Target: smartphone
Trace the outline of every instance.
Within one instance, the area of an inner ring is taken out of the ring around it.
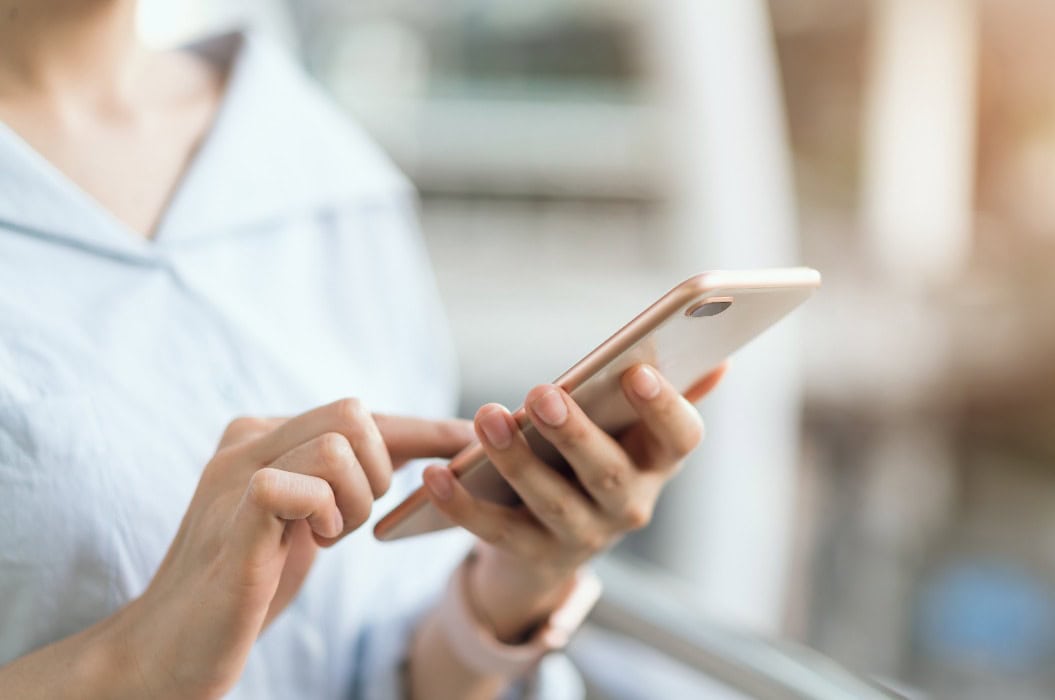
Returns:
[[[820,286],[820,273],[808,267],[743,271],[715,271],[700,273],[677,285],[554,381],[580,405],[586,415],[609,434],[617,435],[636,422],[636,415],[623,394],[619,380],[624,371],[642,362],[653,366],[686,396],[694,396],[694,388],[731,354],[796,308]],[[477,440],[453,458],[447,467],[473,495],[496,503],[513,504],[520,502],[514,491],[497,472]],[[374,533],[379,540],[388,541],[452,527],[452,523],[433,507],[422,486],[376,523]],[[568,470],[566,464],[554,447],[537,432],[522,407],[512,413],[536,455],[556,469]]]

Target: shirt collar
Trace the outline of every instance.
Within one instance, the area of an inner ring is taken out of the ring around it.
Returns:
[[[0,121],[0,235],[5,229],[118,257],[141,260],[149,257],[148,242],[123,225],[95,200],[73,183],[62,173],[4,124]]]
[[[283,50],[262,34],[231,34],[213,41],[239,43],[228,81],[227,92],[211,130],[184,179],[158,231],[157,241],[193,238],[250,228],[353,199],[383,198],[411,190],[408,182],[379,150],[288,57]]]
[[[368,138],[349,121],[275,43],[260,34],[234,33],[211,39],[193,47],[204,55],[221,60],[228,55],[229,71],[224,94],[212,126],[179,183],[152,240],[145,240],[120,222],[9,129],[0,124],[0,226],[117,255],[136,258],[150,257],[153,251],[218,235],[244,232],[354,199],[386,198],[411,191],[409,183]]]

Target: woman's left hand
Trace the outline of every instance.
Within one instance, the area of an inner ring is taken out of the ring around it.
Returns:
[[[497,404],[482,406],[475,418],[475,430],[491,461],[522,499],[523,506],[509,507],[474,498],[443,466],[429,467],[424,474],[431,500],[449,519],[482,539],[479,558],[471,571],[470,590],[478,614],[495,628],[498,637],[512,642],[561,602],[579,567],[629,532],[648,525],[660,491],[703,437],[703,422],[693,404],[721,380],[724,365],[694,387],[690,396],[684,397],[652,367],[640,364],[622,374],[622,389],[641,420],[616,439],[594,424],[567,393],[554,385],[535,386],[525,401],[528,416],[541,435],[557,448],[574,472],[574,481],[541,461],[530,448],[509,411]]]

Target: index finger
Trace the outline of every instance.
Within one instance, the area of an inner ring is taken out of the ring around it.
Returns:
[[[358,400],[344,399],[309,411],[283,422],[261,440],[255,448],[258,460],[267,463],[322,434],[333,432],[345,435],[354,447],[361,448],[371,441],[363,438],[379,435],[393,466],[398,466],[410,459],[422,457],[451,457],[475,438],[471,422],[457,419],[436,420],[379,414],[369,414]]]
[[[451,458],[476,439],[472,421],[460,419],[449,419],[435,420],[420,418],[375,414],[374,418],[388,448],[391,460],[395,466],[400,466],[410,459],[428,457]]]

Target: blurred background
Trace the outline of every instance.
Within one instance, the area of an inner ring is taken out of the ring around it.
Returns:
[[[142,34],[163,46],[236,23],[255,25],[288,45],[353,118],[365,126],[421,190],[421,221],[460,354],[464,416],[490,400],[517,406],[530,385],[554,377],[665,290],[698,269],[806,264],[822,270],[825,286],[807,305],[736,358],[729,379],[702,406],[711,437],[666,496],[653,524],[612,555],[655,571],[703,620],[809,646],[856,672],[905,684],[933,697],[1026,699],[1055,697],[1055,122],[1055,5],[1044,0],[586,0],[312,1],[148,0],[142,5]]]

